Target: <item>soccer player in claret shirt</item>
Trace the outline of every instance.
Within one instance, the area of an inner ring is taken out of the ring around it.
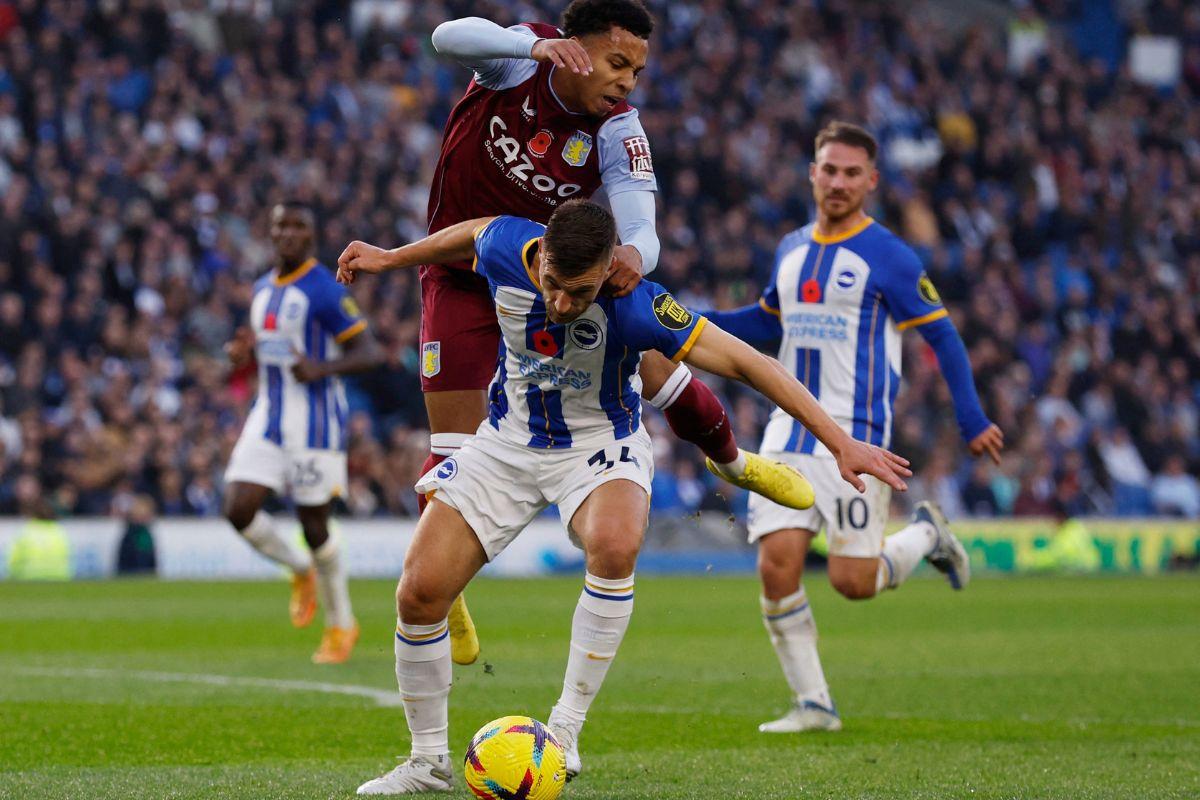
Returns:
[[[656,184],[649,142],[628,99],[645,65],[653,19],[639,0],[573,0],[563,15],[562,28],[531,22],[506,29],[484,19],[466,18],[443,23],[432,34],[435,49],[474,70],[473,81],[449,117],[430,193],[427,230],[432,233],[468,219],[509,213],[545,223],[555,208],[571,197],[604,197],[612,209],[620,238],[605,288],[614,296],[626,296],[657,263],[659,248],[654,221]],[[473,434],[487,414],[486,388],[495,368],[501,336],[485,280],[453,263],[422,266],[422,383],[431,431],[431,452],[422,472],[428,472]],[[797,506],[807,487],[795,470],[738,449],[727,416],[716,396],[685,367],[651,352],[642,360],[643,395],[663,411],[675,435],[700,447],[721,477],[786,505]],[[456,663],[472,663],[478,652],[478,642],[462,601],[457,601],[450,620]]]
[[[461,264],[486,280],[500,320],[504,346],[490,389],[489,416],[473,438],[418,483],[418,491],[436,491],[409,549],[397,595],[396,673],[412,740],[411,757],[386,774],[359,787],[359,794],[409,794],[453,789],[448,734],[448,703],[452,673],[447,614],[453,601],[480,568],[499,553],[548,505],[557,505],[566,533],[585,551],[586,579],[573,618],[570,649],[562,692],[548,719],[549,728],[565,749],[568,780],[582,769],[578,743],[583,724],[622,640],[632,614],[635,564],[646,522],[653,469],[652,445],[640,419],[638,366],[644,350],[752,385],[804,424],[834,453],[842,477],[860,487],[864,471],[902,490],[907,462],[881,448],[854,441],[794,378],[773,361],[684,308],[661,286],[645,279],[622,297],[597,296],[614,257],[616,227],[611,215],[595,203],[577,200],[561,204],[546,225],[507,215],[466,221],[389,252],[360,242],[351,243],[339,258],[339,281],[353,281],[356,275],[437,262]]]
[[[294,575],[289,615],[295,627],[307,626],[314,617],[319,597],[325,607],[325,633],[312,661],[319,663],[339,663],[348,660],[359,634],[349,596],[347,575],[337,539],[328,527],[331,500],[346,487],[346,400],[340,376],[373,368],[381,362],[381,352],[355,302],[327,269],[312,256],[315,236],[313,211],[301,204],[285,203],[272,209],[270,234],[276,257],[275,268],[257,281],[250,309],[250,327],[240,329],[226,350],[235,366],[257,360],[258,393],[225,472],[225,516],[244,539],[262,555],[290,569]],[[295,503],[308,551],[296,547],[262,508],[269,494],[286,491]]]
[[[900,336],[903,331],[916,328],[933,348],[953,398],[958,425],[972,455],[989,454],[998,464],[1004,436],[981,409],[967,354],[942,302],[913,249],[865,213],[864,200],[877,187],[876,142],[866,130],[846,123],[832,123],[818,134],[810,173],[818,221],[785,236],[777,250],[774,276],[756,306],[708,315],[713,322],[747,342],[779,344],[778,357],[853,437],[887,448],[890,442],[894,400],[900,387]],[[832,456],[804,426],[776,408],[763,435],[762,452],[794,464],[813,483],[817,503],[805,511],[788,508],[752,496],[748,524],[751,541],[758,544],[764,622],[794,696],[794,707],[782,718],[760,725],[760,731],[776,733],[841,728],[818,657],[816,628],[801,580],[810,540],[824,527],[828,538],[830,581],[838,592],[851,599],[865,599],[901,585],[923,558],[946,575],[954,590],[963,588],[969,579],[969,562],[964,548],[950,532],[942,512],[931,502],[918,503],[910,525],[884,539],[891,488],[869,477],[865,495],[849,491]]]

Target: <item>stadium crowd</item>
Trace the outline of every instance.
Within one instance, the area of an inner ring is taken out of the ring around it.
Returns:
[[[1081,56],[1065,32],[1078,3],[1023,4],[1012,30],[948,29],[932,15],[897,11],[895,4],[833,0],[652,0],[658,22],[648,67],[635,97],[652,145],[660,192],[659,231],[664,247],[656,277],[695,307],[731,307],[756,300],[781,234],[808,221],[807,167],[814,132],[831,117],[862,121],[881,139],[883,180],[871,212],[917,247],[967,343],[986,410],[1008,435],[1009,451],[999,468],[966,457],[933,356],[918,336],[908,336],[893,448],[916,462],[914,495],[937,499],[951,516],[1101,513],[1200,516],[1200,10],[1178,2],[1149,2],[1120,29],[1165,31],[1183,44],[1183,76],[1173,87],[1144,87],[1124,67]],[[10,513],[39,480],[61,514],[122,514],[147,495],[162,515],[217,513],[221,473],[252,395],[253,374],[229,371],[221,348],[246,311],[252,280],[270,265],[267,210],[285,197],[310,202],[320,219],[320,257],[329,264],[353,237],[388,246],[420,237],[444,119],[470,77],[462,67],[434,58],[428,32],[444,19],[476,13],[507,25],[523,19],[557,20],[558,3],[206,0],[0,0],[0,513]],[[352,382],[349,513],[415,514],[412,486],[428,445],[418,381],[418,295],[414,274],[356,287],[356,295],[389,354],[388,367]],[[654,505],[661,514],[686,514],[715,500],[697,457],[651,416],[659,456]],[[748,392],[716,381],[744,446],[756,446],[768,409]]]

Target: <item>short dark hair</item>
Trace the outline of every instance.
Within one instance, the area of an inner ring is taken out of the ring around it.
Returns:
[[[835,120],[828,124],[818,132],[815,141],[814,157],[822,147],[830,143],[839,143],[864,149],[872,162],[876,160],[878,149],[878,142],[865,128],[851,123]]]
[[[581,37],[596,33],[606,33],[613,27],[620,27],[643,39],[648,39],[653,30],[654,20],[647,8],[640,0],[573,0],[562,14],[562,29],[567,37]]]
[[[547,224],[542,240],[543,253],[549,253],[556,273],[568,278],[582,274],[593,267],[612,252],[617,240],[615,221],[611,214],[600,206],[587,200],[575,199],[561,204],[552,214]]]

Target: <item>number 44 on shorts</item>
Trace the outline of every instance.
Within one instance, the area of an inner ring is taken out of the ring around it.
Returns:
[[[617,463],[608,458],[607,450],[602,449],[592,455],[587,462],[589,466],[597,467],[596,474],[601,474],[613,468]],[[630,450],[628,446],[620,447],[619,462],[631,463],[636,467],[641,467],[636,457],[630,454]]]

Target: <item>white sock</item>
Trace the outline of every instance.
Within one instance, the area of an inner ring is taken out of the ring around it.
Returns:
[[[627,629],[633,611],[634,576],[612,580],[599,578],[587,572],[584,589],[581,593],[573,619],[569,658],[562,693],[551,716],[564,716],[570,721],[578,725],[582,723],[603,681]]]
[[[312,558],[301,548],[289,542],[277,533],[271,516],[263,510],[259,510],[249,525],[239,532],[250,545],[264,556],[291,569],[297,573],[307,572],[313,565]]]
[[[909,577],[919,562],[932,551],[936,540],[936,530],[929,522],[916,522],[885,538],[877,572],[877,593],[889,588],[895,589]]]
[[[447,620],[431,625],[411,625],[398,620],[395,644],[396,673],[412,743],[411,755],[440,756],[449,753],[448,732],[448,700],[452,679],[452,669]]]
[[[660,410],[664,410],[670,407],[690,382],[693,376],[688,367],[680,362],[675,370],[655,395],[646,400],[652,405]]]
[[[450,456],[464,445],[467,440],[471,438],[472,434],[454,433],[434,433],[430,435],[430,451],[434,454],[444,456]]]
[[[761,597],[760,601],[764,624],[777,655],[789,686],[799,701],[810,700],[831,709],[832,702],[817,650],[817,631],[812,611],[808,603],[804,586],[796,592],[776,601]]]
[[[723,475],[728,478],[738,478],[745,472],[746,466],[746,458],[744,453],[739,447],[737,457],[734,461],[726,463],[720,463],[714,462]]]
[[[336,539],[334,531],[330,530],[326,542],[313,551],[313,559],[316,567],[318,587],[321,604],[325,610],[325,626],[346,629],[352,628],[355,622],[348,587],[348,576],[341,557],[340,544]]]

